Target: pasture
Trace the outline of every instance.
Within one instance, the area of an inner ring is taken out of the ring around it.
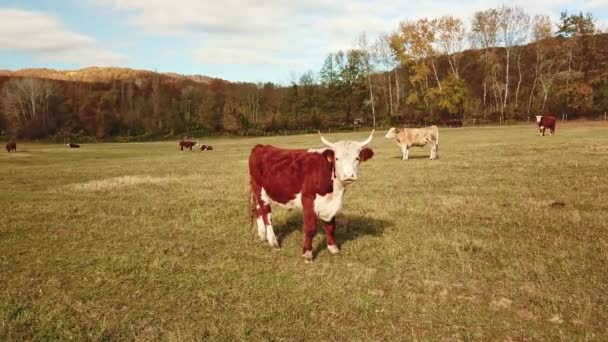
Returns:
[[[581,123],[558,125],[556,136],[539,137],[535,122],[528,125],[505,127],[440,129],[438,160],[428,161],[429,148],[412,148],[409,162],[402,161],[399,148],[378,131],[371,145],[376,156],[359,167],[359,180],[347,190],[344,207],[337,219],[336,237],[342,253],[333,257],[326,249],[322,228],[314,239],[315,263],[305,264],[301,256],[301,213],[274,209],[274,227],[283,248],[277,251],[258,241],[248,216],[248,153],[256,142],[294,148],[322,147],[317,135],[276,137],[199,139],[214,146],[214,152],[178,152],[177,142],[110,144],[84,144],[74,151],[61,144],[18,143],[18,153],[0,153],[0,340],[279,340],[495,340],[608,340],[608,125]],[[366,132],[325,135],[328,139],[365,138]]]

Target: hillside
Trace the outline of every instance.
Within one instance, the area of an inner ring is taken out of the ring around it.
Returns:
[[[106,83],[104,82],[132,80],[140,78],[150,78],[156,76],[164,77],[179,80],[188,80],[204,84],[209,84],[214,78],[201,75],[183,75],[171,72],[163,73],[158,73],[151,71],[117,67],[89,67],[75,70],[58,70],[43,68],[22,69],[16,71],[0,70],[0,76],[13,77],[23,77],[40,78],[65,81],[94,82]]]

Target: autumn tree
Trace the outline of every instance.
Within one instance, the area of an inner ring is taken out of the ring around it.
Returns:
[[[483,107],[484,117],[487,113],[487,105],[488,83],[492,84],[496,84],[495,73],[491,71],[494,69],[492,63],[494,54],[492,49],[497,46],[498,42],[499,14],[498,10],[493,9],[475,12],[472,21],[471,38],[473,45],[482,49],[483,61]],[[497,89],[494,87],[495,103],[498,103]]]
[[[501,121],[503,120],[509,97],[510,79],[509,81],[511,57],[513,50],[525,42],[527,35],[530,18],[521,7],[507,7],[503,6],[498,11],[498,23],[499,41],[505,49],[505,76],[503,102],[501,108]],[[516,92],[516,96],[518,95],[519,85]]]
[[[459,71],[459,64],[461,53],[465,47],[467,33],[462,20],[452,16],[443,16],[437,20],[435,25],[436,31],[436,41],[441,53],[447,57],[450,67],[452,73],[456,78],[460,78]]]
[[[2,93],[2,111],[12,125],[12,128],[17,135],[23,135],[29,137],[38,137],[47,134],[50,122],[50,111],[51,99],[58,91],[54,83],[52,81],[30,78],[23,79],[11,79],[3,86]]]

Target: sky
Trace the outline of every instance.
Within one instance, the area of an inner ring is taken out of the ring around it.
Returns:
[[[522,7],[529,14],[546,14],[557,20],[561,11],[590,11],[596,16],[598,28],[608,31],[608,0],[534,0],[486,1],[471,0],[397,1],[383,0],[371,1],[349,0],[148,0],[0,0],[0,69],[13,70],[44,67],[67,70],[91,66],[114,66],[184,74],[199,74],[234,81],[287,83],[310,69],[317,73],[328,53],[356,46],[357,37],[364,33],[372,40],[382,34],[394,31],[401,21],[452,15],[462,18],[467,24],[475,11],[504,5]]]

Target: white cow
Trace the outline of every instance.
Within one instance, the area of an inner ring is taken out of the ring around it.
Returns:
[[[394,139],[396,143],[400,146],[402,150],[403,160],[408,160],[409,152],[409,147],[423,147],[430,143],[431,150],[430,159],[433,160],[438,158],[437,152],[438,148],[438,129],[435,125],[423,128],[397,128],[391,127],[385,136],[388,139]]]

